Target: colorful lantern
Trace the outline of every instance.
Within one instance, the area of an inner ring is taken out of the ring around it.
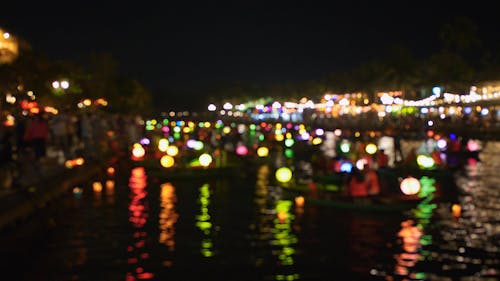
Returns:
[[[400,187],[401,191],[406,195],[412,195],[417,194],[420,190],[421,185],[420,184],[419,180],[411,176],[406,178],[401,182]]]
[[[366,145],[365,150],[367,153],[372,155],[376,153],[377,151],[377,146],[374,144],[371,143]]]
[[[292,178],[292,171],[287,167],[282,167],[276,170],[278,171],[275,172],[275,176],[278,181],[282,183],[286,183],[290,181]]]
[[[269,149],[266,147],[259,147],[257,150],[257,155],[260,157],[267,157],[269,154]]]
[[[212,162],[212,158],[209,154],[205,153],[201,155],[200,154],[199,161],[200,165],[202,165],[204,167],[208,167]]]
[[[160,162],[161,165],[166,168],[170,168],[170,167],[174,166],[175,162],[174,158],[171,156],[169,155],[165,155],[161,157]]]

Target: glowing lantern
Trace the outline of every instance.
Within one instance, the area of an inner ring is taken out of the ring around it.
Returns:
[[[267,157],[269,153],[269,149],[266,147],[259,147],[257,150],[257,155],[260,157]]]
[[[421,154],[417,156],[417,163],[419,166],[419,167],[428,169],[433,167],[435,163],[433,158],[429,156]]]
[[[161,165],[166,168],[170,168],[170,167],[174,166],[175,162],[174,158],[171,156],[169,155],[165,155],[161,157],[160,162]]]
[[[365,150],[367,153],[372,155],[376,153],[377,151],[377,146],[374,144],[371,143],[366,145]]]
[[[236,154],[241,155],[246,155],[248,153],[248,149],[247,147],[243,145],[239,145],[236,149]]]
[[[200,155],[199,160],[200,165],[202,165],[204,167],[208,167],[212,162],[212,158],[209,154],[203,153],[205,154]]]
[[[453,204],[451,208],[453,216],[457,218],[458,217],[460,217],[461,213],[461,206],[458,204]]]
[[[107,192],[110,193],[108,192],[112,192],[115,186],[115,182],[112,180],[107,180],[105,184]]]
[[[75,165],[79,166],[83,165],[85,161],[84,160],[82,157],[81,157],[74,159],[74,161]]]
[[[92,186],[93,186],[93,191],[97,193],[98,193],[102,191],[103,187],[101,183],[102,182],[94,182]]]
[[[169,143],[167,139],[163,138],[159,140],[158,149],[163,152],[165,152],[167,149],[169,145]]]
[[[350,145],[347,141],[343,141],[340,146],[340,150],[344,153],[348,153],[350,150]]]
[[[196,141],[193,146],[193,149],[198,151],[203,149],[204,147],[204,143],[201,141]]]
[[[73,193],[76,198],[80,198],[82,193],[83,193],[83,189],[79,187],[74,187],[73,189]]]
[[[318,145],[322,143],[322,139],[318,137],[315,137],[312,141],[313,145]]]
[[[304,197],[302,196],[298,196],[296,197],[295,198],[295,203],[297,206],[302,207],[304,205],[305,201]]]
[[[411,176],[406,178],[401,182],[400,187],[401,191],[406,195],[412,195],[417,194],[420,190],[421,185],[420,184],[419,180]]]
[[[479,148],[479,143],[477,141],[473,140],[469,140],[467,143],[467,149],[472,152],[478,151],[480,147]]]
[[[368,161],[364,158],[357,160],[356,163],[356,168],[360,170],[363,170],[366,164],[368,164]]]
[[[292,178],[292,172],[289,168],[285,167],[282,167],[276,170],[278,171],[275,172],[275,176],[278,181],[282,183],[286,183],[290,181]]]
[[[190,139],[186,142],[186,146],[189,148],[193,149],[195,146],[196,140],[192,139]]]
[[[112,174],[113,176],[115,172],[115,168],[113,167],[108,167],[107,170],[107,174],[112,176]]]
[[[179,149],[175,146],[172,146],[172,145],[168,147],[166,152],[167,154],[167,155],[175,157],[173,156],[175,156],[179,153]]]
[[[343,172],[345,172],[350,173],[352,171],[352,167],[353,167],[352,163],[348,162],[343,162],[340,167],[340,171]]]
[[[140,144],[144,145],[148,145],[150,144],[150,140],[148,138],[144,138],[140,140]]]
[[[285,146],[288,147],[292,147],[294,144],[294,140],[290,138],[287,138],[285,141]]]
[[[316,135],[320,136],[324,135],[324,130],[320,128],[318,128],[318,130],[317,128],[315,132],[316,134]]]
[[[144,157],[145,153],[145,151],[142,145],[135,143],[132,149],[132,153],[133,157],[137,158],[141,158]]]
[[[436,143],[437,146],[441,151],[446,150],[447,146],[447,143],[445,139],[438,139]]]
[[[277,212],[277,216],[280,222],[286,221],[287,217],[288,217],[288,213],[287,212],[279,211],[281,212]]]

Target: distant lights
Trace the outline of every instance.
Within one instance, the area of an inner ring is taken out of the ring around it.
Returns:
[[[432,90],[433,94],[438,95],[442,94],[441,93],[441,88],[436,86],[432,88]]]
[[[208,110],[212,112],[216,110],[217,108],[214,104],[210,104],[208,107]]]

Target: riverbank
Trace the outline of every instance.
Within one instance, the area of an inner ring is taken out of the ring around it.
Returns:
[[[110,165],[114,164],[119,159],[115,157],[110,157],[100,160],[94,160],[72,168],[68,168],[64,165],[52,164],[41,165],[37,170],[31,170],[29,174],[19,176],[19,181],[11,187],[2,189],[0,193],[0,230],[9,227],[15,227],[17,223],[24,220],[38,210],[44,207],[76,185],[83,183]]]

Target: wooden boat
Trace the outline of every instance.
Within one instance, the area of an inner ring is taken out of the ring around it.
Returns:
[[[372,196],[364,198],[354,198],[339,192],[333,192],[323,189],[312,189],[303,185],[299,185],[297,186],[281,186],[285,198],[292,199],[292,200],[299,196],[303,197],[306,205],[309,204],[317,206],[327,207],[336,209],[349,211],[374,212],[399,212],[412,209],[425,199],[414,195],[407,195],[399,194],[388,196]]]
[[[213,165],[207,167],[197,166],[180,165],[167,168],[161,166],[158,159],[151,158],[138,161],[134,162],[132,166],[140,167],[144,167],[147,171],[147,175],[154,177],[164,180],[165,179],[187,179],[206,178],[213,177],[230,176],[235,174],[240,166],[241,165],[235,164],[228,164],[219,166]]]

